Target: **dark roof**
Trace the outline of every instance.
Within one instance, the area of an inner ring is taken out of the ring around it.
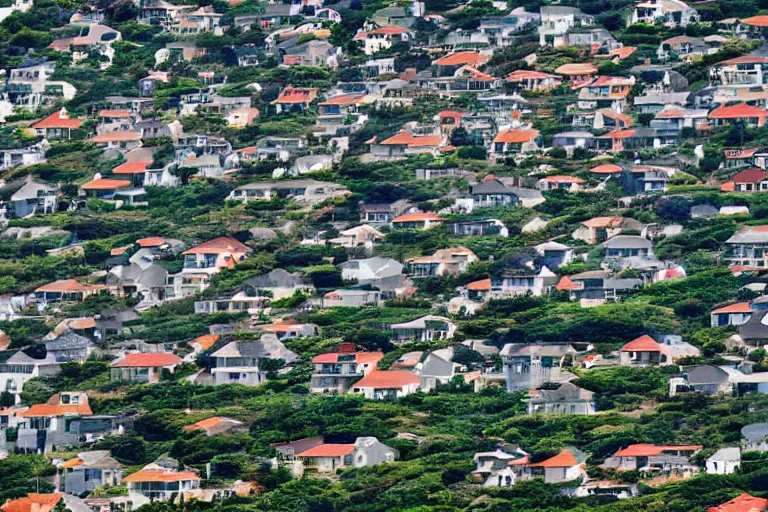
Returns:
[[[53,340],[45,343],[46,350],[50,351],[82,349],[91,344],[91,341],[85,337],[72,332],[66,332]]]
[[[739,327],[739,334],[745,341],[749,339],[768,339],[768,326],[763,324],[762,321],[768,311],[756,311],[747,322]]]
[[[472,194],[503,194],[516,195],[505,185],[501,181],[494,179],[486,181],[473,185],[471,189]]]

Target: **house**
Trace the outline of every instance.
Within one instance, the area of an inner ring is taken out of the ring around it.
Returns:
[[[644,23],[652,25],[658,24],[662,24],[669,27],[684,26],[699,22],[699,16],[696,10],[690,7],[684,2],[680,0],[643,0],[637,2],[628,20],[628,25],[640,23]]]
[[[529,465],[531,455],[514,445],[503,444],[492,452],[479,452],[474,455],[473,459],[476,465],[476,469],[472,471],[472,476],[481,479],[483,487],[512,487],[520,480],[532,479],[532,474]]]
[[[616,452],[613,456],[606,459],[602,467],[619,471],[639,471],[645,473],[657,472],[664,473],[673,473],[684,478],[691,476],[698,471],[698,467],[691,462],[690,458],[704,447],[700,445],[668,445],[632,444]]]
[[[744,493],[739,496],[719,506],[709,508],[707,512],[762,512],[768,509],[768,499],[754,497],[746,493]]]
[[[583,109],[592,109],[607,108],[615,112],[620,113],[626,110],[629,104],[628,99],[629,94],[635,83],[634,77],[627,78],[621,77],[599,76],[586,83],[577,86],[578,92],[578,108]]]
[[[436,226],[442,225],[445,219],[434,213],[414,212],[416,213],[407,213],[399,216],[392,220],[392,227],[395,229],[415,229],[424,230],[432,228]]]
[[[52,396],[46,403],[33,405],[25,412],[20,414],[16,448],[25,453],[49,453],[57,451],[57,447],[73,446],[87,441],[91,442],[107,434],[118,434],[114,416],[93,416],[85,392],[61,392]]]
[[[122,483],[126,485],[129,493],[137,493],[152,500],[167,501],[173,501],[182,493],[200,488],[200,477],[194,471],[179,471],[161,466],[153,462],[140,470],[123,478]]]
[[[321,444],[295,454],[296,458],[304,462],[304,466],[308,470],[323,473],[334,472],[339,469],[358,467],[368,467],[383,463],[392,462],[399,456],[397,451],[382,443],[375,437],[358,437],[353,444]]]
[[[568,265],[574,261],[574,250],[568,246],[558,242],[550,241],[533,246],[535,250],[543,260],[545,266],[550,267],[557,268],[561,266]]]
[[[118,461],[111,457],[108,450],[91,451],[81,452],[74,457],[65,461],[60,465],[64,473],[64,491],[69,494],[78,495],[89,493],[95,489],[105,486],[114,486],[119,485],[122,479],[122,466]]]
[[[594,17],[584,14],[579,8],[557,5],[542,5],[540,9],[540,24],[538,28],[540,46],[550,45],[556,47],[564,45],[563,36],[574,29],[580,27],[588,27],[594,25]]]
[[[666,336],[660,344],[648,335],[644,335],[624,345],[620,350],[621,365],[626,366],[636,366],[667,365],[671,364],[678,359],[690,356],[696,356],[700,354],[699,350],[695,347],[683,341],[676,336]]]
[[[132,181],[128,180],[96,177],[89,182],[81,186],[82,193],[89,197],[105,200],[111,200],[116,198],[120,193],[128,191],[133,186]]]
[[[700,57],[707,54],[716,52],[718,48],[710,47],[704,39],[682,35],[666,39],[661,42],[657,51],[657,56],[663,61],[673,58],[684,61],[690,62],[692,57]]]
[[[768,191],[768,171],[758,168],[751,168],[736,173],[730,180],[733,184],[733,192],[751,193]]]
[[[737,105],[721,106],[714,109],[708,114],[708,119],[710,119],[713,127],[725,127],[740,123],[747,127],[761,127],[765,125],[766,117],[768,117],[768,110],[759,107],[751,106],[745,103],[735,104]]]
[[[392,297],[405,286],[405,279],[403,271],[403,265],[394,259],[381,257],[373,257],[359,260],[350,260],[340,264],[339,267],[344,281],[354,281],[360,286],[369,286],[379,289],[382,293],[382,297]]]
[[[81,302],[88,296],[101,292],[105,287],[97,285],[82,284],[73,279],[67,279],[52,282],[38,288],[34,291],[36,301],[43,304],[51,302],[66,301]]]
[[[401,370],[395,370],[381,371],[377,370],[371,372],[358,381],[353,384],[352,393],[361,394],[367,399],[378,400],[398,398],[414,393],[419,390],[421,379],[416,375],[410,372]]]
[[[768,423],[754,423],[744,426],[741,430],[741,447],[743,452],[752,451],[768,452]]]
[[[232,292],[223,293],[212,299],[206,299],[195,301],[195,313],[200,314],[211,314],[221,312],[246,312],[250,315],[257,316],[262,312],[269,312],[269,305],[272,301],[272,297],[255,294],[251,295],[247,290],[240,290]]]
[[[385,235],[376,229],[366,224],[365,224],[341,231],[338,236],[327,241],[332,245],[349,248],[364,247],[368,249],[372,249],[375,242],[384,239]]]
[[[365,55],[372,55],[382,50],[391,48],[396,43],[409,43],[414,37],[414,33],[410,28],[394,25],[386,25],[367,32],[359,32],[353,37],[353,41],[362,41]]]
[[[568,276],[563,276],[554,288],[558,291],[568,291],[569,300],[579,300],[583,307],[602,304],[608,301],[616,301],[620,299],[620,292],[638,287],[643,285],[643,281],[638,278],[614,278],[611,272],[601,270],[599,271],[588,271]]]
[[[712,327],[720,327],[733,325],[740,326],[747,322],[751,318],[753,311],[749,302],[742,302],[728,305],[712,310],[710,314]]]
[[[22,167],[34,165],[46,162],[45,153],[50,147],[46,140],[40,142],[25,148],[16,148],[0,149],[0,170],[9,170],[18,167]]]
[[[463,374],[466,383],[473,374],[468,372],[468,368],[458,363],[454,362],[455,348],[452,346],[429,352],[422,362],[414,368],[416,374],[421,377],[420,389],[425,392],[429,392],[438,386],[449,384],[455,376]]]
[[[127,354],[122,358],[110,363],[110,376],[112,380],[148,383],[156,383],[160,381],[162,375],[162,371],[166,370],[172,373],[176,366],[182,363],[182,359],[171,353],[134,353]]]
[[[647,91],[641,95],[633,97],[633,108],[642,114],[657,114],[666,108],[685,107],[690,92],[687,91],[681,92],[651,91]]]
[[[310,391],[314,393],[338,393],[343,394],[347,393],[354,383],[363,377],[377,370],[377,363],[383,358],[384,354],[380,352],[357,352],[348,344],[340,344],[339,352],[322,354],[316,356],[312,359],[313,369]]]
[[[563,449],[558,455],[537,463],[527,464],[534,476],[542,475],[546,484],[556,484],[573,481],[582,476],[583,472],[583,466],[589,456],[574,448]]]
[[[8,101],[16,107],[28,110],[35,110],[40,107],[59,100],[69,101],[76,95],[77,89],[68,82],[50,80],[55,70],[55,63],[30,59],[24,62],[17,68],[11,70],[4,88]]]
[[[244,128],[250,125],[258,119],[260,114],[259,109],[255,108],[244,107],[233,110],[227,114],[227,122],[228,126],[236,128]]]
[[[202,431],[209,437],[231,430],[231,429],[244,426],[242,422],[230,418],[220,417],[211,417],[183,427],[182,430],[189,432]]]
[[[707,474],[721,475],[734,474],[741,464],[741,452],[739,447],[729,447],[725,448],[721,448],[706,460],[706,470]],[[768,500],[766,500],[766,507],[768,507]]]
[[[361,203],[359,205],[361,223],[376,225],[381,224],[389,224],[396,217],[404,213],[411,213],[419,210],[404,200],[400,200],[393,203],[373,203],[369,204]]]
[[[479,261],[479,258],[470,250],[464,247],[452,247],[454,248],[441,249],[431,256],[423,256],[406,260],[406,266],[408,271],[408,275],[413,278],[450,275],[451,276],[456,276],[466,271],[468,266]]]
[[[755,55],[746,55],[723,61],[713,65],[710,72],[714,77],[718,79],[722,85],[733,86],[760,86],[768,84],[768,57]]]
[[[520,155],[525,155],[539,150],[539,144],[537,141],[540,136],[540,131],[533,129],[509,129],[500,132],[494,139],[491,148],[491,154],[494,159],[503,159]]]
[[[768,311],[762,310],[756,310],[752,315],[747,322],[739,326],[739,335],[747,346],[760,347],[768,343],[768,318],[766,318]]]
[[[672,145],[676,143],[682,135],[684,129],[692,129],[700,133],[710,129],[708,118],[708,111],[703,109],[683,109],[674,107],[664,108],[664,109],[657,113],[650,123],[650,127],[655,128],[660,139],[663,145]]]
[[[91,509],[86,505],[84,501],[72,495],[57,492],[49,494],[33,493],[29,493],[24,497],[13,499],[8,499],[0,507],[0,511],[5,512],[53,512],[61,507],[66,510],[74,512],[87,512]]]
[[[275,182],[257,182],[244,185],[233,190],[227,198],[229,200],[237,200],[245,202],[252,200],[260,200],[271,201],[277,198],[289,198],[301,204],[312,205],[331,199],[344,197],[351,193],[344,186],[329,182],[323,182],[310,179],[302,179],[298,180],[283,180]]]
[[[537,187],[539,190],[546,191],[561,189],[567,190],[571,192],[577,192],[581,190],[586,181],[578,177],[559,175],[553,175],[542,178],[537,181]]]
[[[319,332],[317,326],[313,324],[298,324],[287,322],[279,322],[261,327],[265,332],[274,334],[279,340],[317,336]]]
[[[552,147],[560,147],[566,149],[568,155],[571,156],[576,148],[585,149],[591,148],[594,144],[594,136],[592,133],[583,131],[568,131],[558,133],[553,136],[552,143]]]
[[[140,132],[134,131],[112,131],[110,132],[102,133],[88,140],[100,147],[107,149],[120,150],[130,150],[135,149],[141,146],[141,140],[142,136]]]
[[[491,279],[491,296],[502,298],[529,294],[535,296],[540,296],[548,292],[550,288],[556,284],[557,280],[557,276],[544,265],[537,267],[531,267],[527,265],[515,268],[510,268],[503,270],[500,276]]]
[[[312,293],[313,287],[304,283],[301,274],[297,272],[291,273],[283,269],[274,269],[267,274],[253,277],[243,281],[242,286],[251,293],[258,295],[271,295],[273,300],[278,300],[284,298],[293,296],[297,291],[301,293]]]
[[[305,113],[309,107],[315,100],[318,94],[318,90],[313,88],[296,88],[289,86],[281,91],[277,99],[272,102],[275,107],[278,114],[282,112],[288,112]]]
[[[193,11],[183,12],[178,15],[178,21],[167,26],[172,33],[183,36],[197,34],[205,32],[214,32],[221,36],[222,31],[220,24],[223,14],[214,12],[212,5],[211,6],[201,7]]]
[[[543,384],[549,382],[565,382],[570,374],[562,370],[566,357],[572,358],[577,352],[571,345],[561,344],[506,344],[499,354],[503,361],[507,388],[508,392],[525,391],[539,388]]]
[[[640,236],[630,235],[617,235],[600,244],[605,250],[604,261],[614,260],[632,257],[653,258],[654,254],[652,241]]]
[[[459,328],[447,318],[433,315],[427,315],[409,322],[393,324],[389,327],[397,343],[402,343],[414,341],[427,343],[436,340],[451,339]]]
[[[681,392],[691,391],[704,393],[710,395],[730,395],[733,390],[733,385],[731,382],[729,372],[720,367],[712,365],[698,365],[678,376],[674,376],[670,377],[670,387],[669,392],[670,396],[674,396]]]
[[[35,358],[28,355],[23,351],[18,351],[12,355],[0,364],[0,392],[7,392],[13,395],[15,403],[20,402],[24,384],[28,381],[34,378],[43,376],[54,375],[60,371],[60,364],[56,362],[53,355],[47,355],[43,358]]]
[[[317,121],[319,125],[325,127],[325,134],[330,136],[355,131],[363,126],[364,121],[364,117],[360,112],[360,107],[369,102],[365,94],[353,93],[351,94],[342,94],[331,97],[323,101],[318,104],[318,114]]]
[[[381,301],[381,294],[379,291],[360,289],[338,289],[325,294],[322,299],[322,308],[339,307],[355,307],[378,306]]]
[[[183,252],[184,262],[181,273],[168,276],[168,281],[166,291],[166,297],[170,299],[180,299],[205,290],[209,284],[210,277],[218,272],[223,268],[234,268],[236,264],[245,260],[252,249],[230,237],[224,236],[206,242],[191,248]]]
[[[377,158],[398,159],[404,158],[411,155],[428,153],[437,156],[443,143],[443,138],[439,135],[413,135],[408,131],[403,129],[394,135],[378,143],[375,137],[369,141],[372,156]]]
[[[562,83],[559,76],[537,71],[527,70],[516,70],[506,76],[506,82],[518,89],[526,91],[543,91],[552,89],[560,86]]]
[[[266,333],[257,340],[231,342],[210,355],[215,361],[215,367],[211,369],[215,385],[230,384],[239,384],[257,386],[265,383],[268,379],[268,370],[261,367],[264,360],[281,360],[285,363],[290,363],[299,358],[295,353],[287,349],[274,333]]]
[[[338,68],[341,55],[341,49],[333,45],[327,41],[315,39],[292,47],[283,51],[282,58],[282,66],[310,66]]]
[[[537,414],[586,415],[595,414],[596,410],[595,400],[593,392],[585,390],[569,382],[566,382],[559,385],[558,389],[544,389],[530,390],[527,397],[528,411],[528,415]]]
[[[30,129],[34,130],[38,136],[43,137],[48,140],[65,139],[71,139],[72,131],[80,128],[84,120],[70,118],[66,109],[62,107],[62,109],[39,121],[30,125]]]
[[[469,186],[473,204],[473,209],[476,208],[506,206],[514,206],[520,202],[520,198],[515,188],[509,186],[494,177],[483,179],[480,183]]]
[[[21,187],[11,194],[9,200],[5,204],[7,216],[13,218],[22,218],[39,214],[48,214],[57,212],[59,200],[59,192],[56,186],[47,184],[33,179],[30,173],[25,179]]]
[[[76,362],[80,363],[85,362],[95,349],[95,346],[89,338],[82,336],[71,331],[67,331],[51,340],[45,342],[47,354],[57,363]],[[75,327],[86,327],[95,328],[95,321],[91,318],[79,319],[77,323],[71,324]]]
[[[768,267],[768,226],[747,226],[740,229],[725,242],[725,259],[732,265],[743,265],[749,267]]]
[[[507,239],[509,232],[507,228],[499,219],[487,219],[483,220],[473,220],[450,223],[449,228],[451,233],[456,236],[492,236],[497,235]]]
[[[121,33],[105,25],[97,23],[88,23],[84,24],[71,24],[70,28],[75,29],[79,35],[73,38],[69,37],[55,40],[46,48],[56,51],[71,53],[74,64],[88,58],[95,53],[104,59],[99,63],[102,70],[106,69],[111,66],[115,51],[111,44],[121,39]]]

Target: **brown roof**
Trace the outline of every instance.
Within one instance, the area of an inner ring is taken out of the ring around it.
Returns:
[[[252,252],[252,249],[231,237],[223,236],[203,243],[187,250],[182,253],[183,255],[192,254],[212,254],[235,253],[247,253]]]

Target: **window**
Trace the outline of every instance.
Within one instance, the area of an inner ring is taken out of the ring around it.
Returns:
[[[232,380],[239,380],[240,378],[240,373],[229,373],[229,379]]]

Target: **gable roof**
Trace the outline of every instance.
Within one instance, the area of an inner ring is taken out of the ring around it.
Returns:
[[[398,370],[382,371],[377,371],[372,372],[354,384],[354,388],[394,389],[399,389],[405,386],[414,384],[419,385],[422,379],[410,372]]]
[[[707,512],[760,512],[768,510],[768,499],[755,497],[747,493],[744,493],[739,496],[719,506],[709,508]]]
[[[129,187],[132,185],[131,181],[126,180],[103,178],[97,178],[81,186],[82,190],[117,190],[121,188]]]
[[[82,124],[84,120],[69,118],[66,109],[62,109],[39,121],[29,126],[34,129],[78,129]]]
[[[34,291],[42,293],[46,292],[51,293],[72,293],[92,291],[99,288],[98,287],[80,283],[74,279],[66,279],[64,280],[58,280],[39,287]]]
[[[112,174],[144,174],[148,166],[152,164],[152,160],[140,160],[142,161],[131,162],[127,162],[123,163],[112,169]]]
[[[327,363],[337,363],[339,359],[339,356],[346,356],[355,355],[355,363],[360,364],[375,364],[383,358],[384,354],[381,352],[364,352],[342,353],[335,352],[333,353],[329,353],[321,354],[312,358],[312,363],[318,364]]]
[[[427,212],[415,212],[401,215],[392,220],[392,223],[417,222],[429,221],[438,222],[444,221],[445,219],[433,213]]]
[[[500,132],[494,139],[493,143],[520,143],[531,142],[539,136],[540,132],[534,129],[511,129]]]
[[[119,368],[124,367],[162,367],[175,365],[183,362],[181,358],[171,353],[135,353],[127,355],[123,360],[111,363],[110,366]]]
[[[384,35],[395,35],[410,34],[414,32],[412,30],[405,27],[394,25],[388,25],[383,27],[377,28],[367,33],[369,34]]]
[[[200,477],[195,473],[191,471],[176,471],[164,469],[148,469],[146,468],[127,476],[121,481],[124,483],[154,482],[175,482],[195,480],[200,480]]]
[[[415,136],[404,130],[400,130],[398,133],[390,137],[379,143],[381,145],[406,145],[409,147],[417,147],[440,146],[442,141],[440,135],[429,135]]]
[[[517,70],[507,75],[506,80],[510,82],[515,82],[533,79],[559,79],[558,76],[533,70]]]
[[[615,164],[607,163],[605,164],[601,164],[597,166],[590,169],[589,172],[597,174],[610,174],[619,173],[623,171],[622,167]]]
[[[563,467],[571,467],[577,465],[578,462],[574,454],[569,449],[564,449],[559,454],[538,463],[530,464],[530,467],[552,468]]]
[[[707,115],[711,119],[730,119],[764,117],[768,116],[768,111],[764,109],[746,104],[745,102],[740,104],[726,106],[722,106],[714,109]]]
[[[738,303],[732,304],[715,309],[711,311],[711,314],[720,314],[743,313],[752,313],[752,309],[749,302],[742,302]]]
[[[768,179],[768,171],[758,168],[754,168],[752,169],[747,169],[737,173],[730,179],[735,183],[759,183]]]
[[[484,279],[472,282],[467,285],[467,289],[473,291],[487,291],[491,290],[491,278],[486,278],[488,279]]]
[[[63,498],[63,494],[59,493],[44,494],[34,493],[30,493],[25,497],[12,500],[7,500],[0,508],[1,512],[51,512]]]
[[[92,412],[88,403],[74,404],[55,404],[45,403],[32,405],[28,410],[18,415],[21,417],[47,417],[73,415],[91,415]]]
[[[212,254],[235,253],[251,253],[253,250],[233,238],[227,236],[223,236],[208,241],[191,248],[183,252],[182,255],[195,254]]]
[[[308,449],[295,455],[301,457],[342,457],[351,453],[355,450],[355,444],[322,444]]]

